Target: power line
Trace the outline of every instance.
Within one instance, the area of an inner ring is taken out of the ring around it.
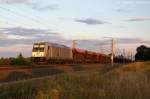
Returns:
[[[33,18],[34,17],[30,17],[26,15],[16,12],[6,8],[0,7],[0,9],[4,10],[11,13],[20,17],[25,17],[23,18],[28,19],[32,21],[41,25],[43,25],[49,28],[49,26],[48,26],[44,23],[38,20]]]
[[[16,25],[14,23],[16,23],[18,21],[19,22],[18,24],[21,24],[21,25],[23,24],[26,25],[26,24],[23,23],[21,21],[20,22],[18,20],[12,20],[12,19],[10,20],[11,19],[5,16],[2,15],[0,15],[0,18],[1,18],[5,20],[2,20],[1,22],[5,23],[5,24],[7,24],[7,25]],[[9,22],[8,20],[10,20],[10,21],[14,21],[14,22]],[[7,20],[7,21],[6,20]]]

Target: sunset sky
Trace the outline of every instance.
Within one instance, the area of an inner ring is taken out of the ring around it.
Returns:
[[[122,49],[126,48],[127,52],[131,52],[135,53],[136,47],[142,44],[150,45],[144,42],[150,40],[150,0],[0,0],[0,57],[7,57],[14,56],[20,52],[21,52],[26,56],[30,56],[31,54],[32,45],[34,42],[47,41],[61,43],[65,44],[69,46],[71,45],[71,40],[75,39],[79,40],[78,43],[78,47],[82,46],[81,47],[89,49],[94,49],[98,51],[100,50],[109,51],[110,49],[110,39],[106,37],[114,37],[116,41],[116,53],[122,52]]]

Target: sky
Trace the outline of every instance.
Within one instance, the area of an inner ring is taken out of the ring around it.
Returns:
[[[11,57],[16,56],[20,51],[23,55],[27,56],[31,56],[32,47],[33,43],[38,42],[45,41],[54,42],[71,46],[71,42],[73,39],[77,40],[78,47],[80,48],[98,51],[105,52],[109,53],[110,51],[111,37],[115,38],[116,48],[116,53],[121,53],[124,48],[127,53],[131,53],[136,54],[136,48],[142,44],[149,46],[150,34],[150,1],[148,0],[0,0],[0,57]]]

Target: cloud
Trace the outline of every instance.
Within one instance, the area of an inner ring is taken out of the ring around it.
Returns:
[[[139,38],[116,38],[116,43],[121,44],[131,44],[140,43],[144,41],[145,40],[143,40]]]
[[[59,6],[55,4],[51,5],[31,5],[31,6],[34,10],[41,11],[56,10],[57,10]]]
[[[81,45],[87,45],[88,47],[88,44],[96,46],[94,45],[100,45],[104,46],[111,45],[111,39],[105,39],[105,38],[101,40],[76,40],[80,43],[84,43]],[[115,38],[115,43],[118,44],[131,44],[140,43],[144,41],[144,40],[137,38]]]
[[[42,1],[43,0],[0,0],[0,3],[3,4],[36,4]]]
[[[36,39],[36,37],[28,36],[13,35],[9,34],[11,35],[6,35],[2,34],[4,35],[0,35],[1,36],[0,39],[7,40],[5,39],[11,40],[9,39],[14,40],[24,40],[22,39],[27,40],[32,39]]]
[[[19,44],[15,44],[17,45],[12,45],[1,47],[0,48],[0,52],[13,52],[11,51],[15,52],[24,51],[24,50],[28,51],[32,49],[32,46],[31,45]]]
[[[118,2],[119,4],[132,5],[146,5],[150,4],[149,0],[120,0],[120,2]]]
[[[8,5],[15,4],[24,4],[30,7],[35,10],[40,11],[54,10],[58,9],[59,6],[56,4],[45,4],[41,2],[43,1],[39,0],[0,0],[0,4],[10,4]]]
[[[0,47],[0,53],[1,57],[13,57],[11,56],[15,57],[20,53],[24,54],[22,55],[27,57],[31,56],[32,46],[33,45],[21,44],[16,44],[12,45],[4,46]]]
[[[0,3],[3,4],[15,4],[28,3],[33,0],[0,0]]]
[[[53,32],[49,30],[36,29],[32,29],[19,27],[15,27],[13,28],[0,28],[0,46],[5,46],[20,44],[27,44],[31,45],[36,42],[44,41],[57,42],[65,39],[58,33]]]
[[[146,21],[150,21],[150,17],[145,18],[147,17],[143,18],[145,17],[141,18],[143,17],[139,18],[131,18],[126,21],[137,22]]]
[[[115,10],[117,12],[126,13],[130,11],[123,9],[120,8]]]
[[[24,39],[25,40],[34,39],[38,38],[35,36],[39,33],[46,33],[46,30],[40,30],[40,29],[38,30],[34,29],[30,29],[18,27],[14,27],[16,28],[1,28],[0,31],[1,35],[0,33],[0,39],[3,40],[7,40],[5,39],[10,40],[23,40]]]
[[[88,18],[86,19],[76,19],[75,21],[80,23],[84,23],[88,25],[95,25],[104,24],[108,22],[104,22],[96,19]]]
[[[119,26],[119,28],[123,28],[121,29],[126,28],[127,28],[127,26]]]
[[[48,33],[49,30],[36,29],[28,28],[17,27],[13,27],[11,28],[0,28],[0,32],[3,34],[11,34],[25,36],[30,36],[35,35],[41,33],[45,34]]]

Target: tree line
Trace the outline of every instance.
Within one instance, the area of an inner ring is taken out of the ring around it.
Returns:
[[[16,58],[12,57],[13,58],[2,58],[4,57],[0,58],[0,65],[30,65],[31,63],[31,58],[27,58],[23,57],[24,56],[20,53]]]

